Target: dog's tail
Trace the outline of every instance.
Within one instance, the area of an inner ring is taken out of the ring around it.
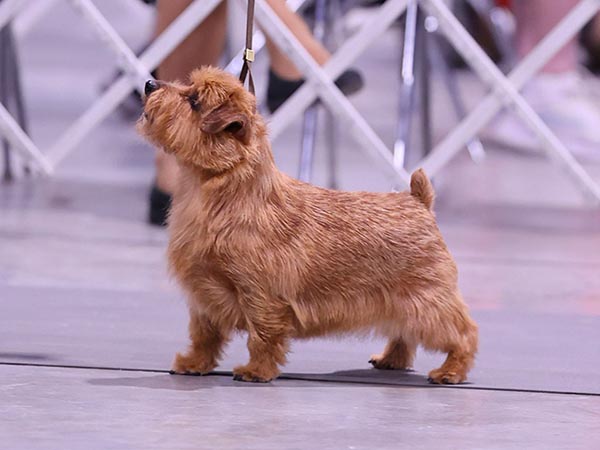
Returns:
[[[417,198],[425,205],[427,209],[431,210],[433,206],[434,198],[435,196],[433,187],[430,181],[423,170],[424,169],[419,169],[412,174],[410,184],[410,191],[411,195]]]

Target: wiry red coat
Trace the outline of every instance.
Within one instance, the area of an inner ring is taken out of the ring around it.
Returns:
[[[449,353],[444,365],[428,374],[435,383],[457,383],[465,380],[477,350],[477,331],[457,288],[457,268],[440,234],[431,210],[434,194],[430,182],[421,170],[413,173],[410,192],[381,194],[327,190],[297,181],[279,171],[274,163],[264,121],[256,111],[255,100],[234,77],[212,67],[193,72],[190,85],[164,84],[147,98],[139,129],[151,140],[177,158],[182,172],[169,220],[169,256],[170,268],[189,296],[191,346],[187,354],[177,354],[173,369],[177,373],[205,373],[214,369],[231,334],[236,330],[247,331],[250,362],[233,370],[237,380],[268,381],[279,375],[279,366],[285,363],[290,339],[338,333],[373,331],[390,338],[384,353],[370,359],[376,369],[403,369],[411,367],[417,345]]]

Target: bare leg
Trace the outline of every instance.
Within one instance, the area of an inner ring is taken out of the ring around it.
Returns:
[[[550,127],[560,140],[578,157],[587,157],[596,158],[600,141],[598,130],[600,126],[600,109],[588,91],[587,80],[581,77],[578,70],[578,44],[573,38],[550,60],[548,64],[527,83],[523,90],[523,95],[530,105]],[[542,0],[512,1],[517,23],[516,45],[521,56],[527,54],[577,4],[579,0],[555,0],[550,2]],[[490,126],[490,131],[507,145],[538,151],[541,146],[540,140],[520,123],[514,121],[510,112]]]
[[[160,64],[158,71],[158,78],[168,81],[177,80],[185,81],[191,71],[203,65],[217,65],[224,46],[226,35],[227,1],[222,1],[204,21]],[[191,2],[191,0],[159,0],[157,6],[157,12],[156,35],[160,34]]]
[[[269,5],[300,42],[303,46],[319,65],[325,64],[330,56],[326,48],[317,40],[312,35],[311,31],[301,17],[289,9],[284,0],[267,0]],[[268,30],[264,30],[267,35],[266,45],[271,59],[271,68],[279,77],[290,80],[298,80],[302,75],[294,65],[275,45],[268,37]]]
[[[177,353],[173,365],[172,372],[183,374],[205,374],[211,371],[217,366],[222,354],[223,348],[229,339],[229,332],[218,328],[204,315],[200,315],[190,307],[190,316],[189,331],[191,342],[188,352],[184,354]]]
[[[383,353],[379,355],[372,355],[370,362],[374,368],[387,370],[398,369],[406,370],[412,367],[416,351],[416,344],[409,344],[401,338],[396,338],[389,341]]]
[[[226,18],[227,14],[226,1],[222,1],[215,9],[164,61],[158,68],[158,78],[167,81],[181,80],[185,81],[192,70],[203,65],[217,65],[225,43],[226,33]],[[175,189],[178,177],[178,167],[173,156],[165,154],[162,150],[156,150],[156,181],[158,188],[167,193],[172,193]],[[157,4],[157,14],[156,35],[160,34],[191,2],[191,0],[159,0]]]
[[[596,15],[592,21],[591,34],[592,39],[596,44],[600,44],[600,15]]]
[[[554,27],[579,0],[556,0],[549,2],[546,0],[529,0],[525,1],[514,1],[514,10],[517,22],[517,48],[520,55],[524,56]],[[577,48],[575,40],[572,40],[547,64],[543,70],[547,72],[563,72],[575,69],[577,62]]]

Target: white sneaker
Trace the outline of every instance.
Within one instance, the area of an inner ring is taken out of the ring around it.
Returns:
[[[566,72],[558,74],[543,73],[537,76],[524,87],[523,96],[549,128],[553,131],[565,146],[578,158],[589,160],[600,161],[600,104],[590,92],[590,86],[576,72]],[[538,152],[543,152],[540,141],[530,129],[511,111],[506,110],[487,129],[484,137],[514,148]]]

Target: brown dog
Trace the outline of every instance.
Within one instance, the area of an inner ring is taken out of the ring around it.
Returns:
[[[169,258],[172,271],[187,293],[189,302],[191,346],[187,353],[175,355],[174,373],[208,373],[216,367],[225,345],[234,331],[248,332],[249,363],[234,370],[235,380],[268,381],[280,374],[279,366],[285,363],[290,339],[371,330],[390,339],[383,353],[372,357],[371,364],[378,369],[406,369],[412,365],[417,345],[449,354],[441,367],[430,372],[430,381],[437,383],[458,383],[466,379],[477,349],[478,331],[457,288],[457,268],[440,234],[431,210],[434,192],[423,171],[413,173],[410,192],[386,194],[343,192],[319,188],[290,178],[275,168],[265,124],[256,110],[255,98],[232,76],[212,67],[192,72],[189,85],[148,82],[144,113],[138,126],[149,139],[169,153],[175,155],[182,172],[169,221]]]

